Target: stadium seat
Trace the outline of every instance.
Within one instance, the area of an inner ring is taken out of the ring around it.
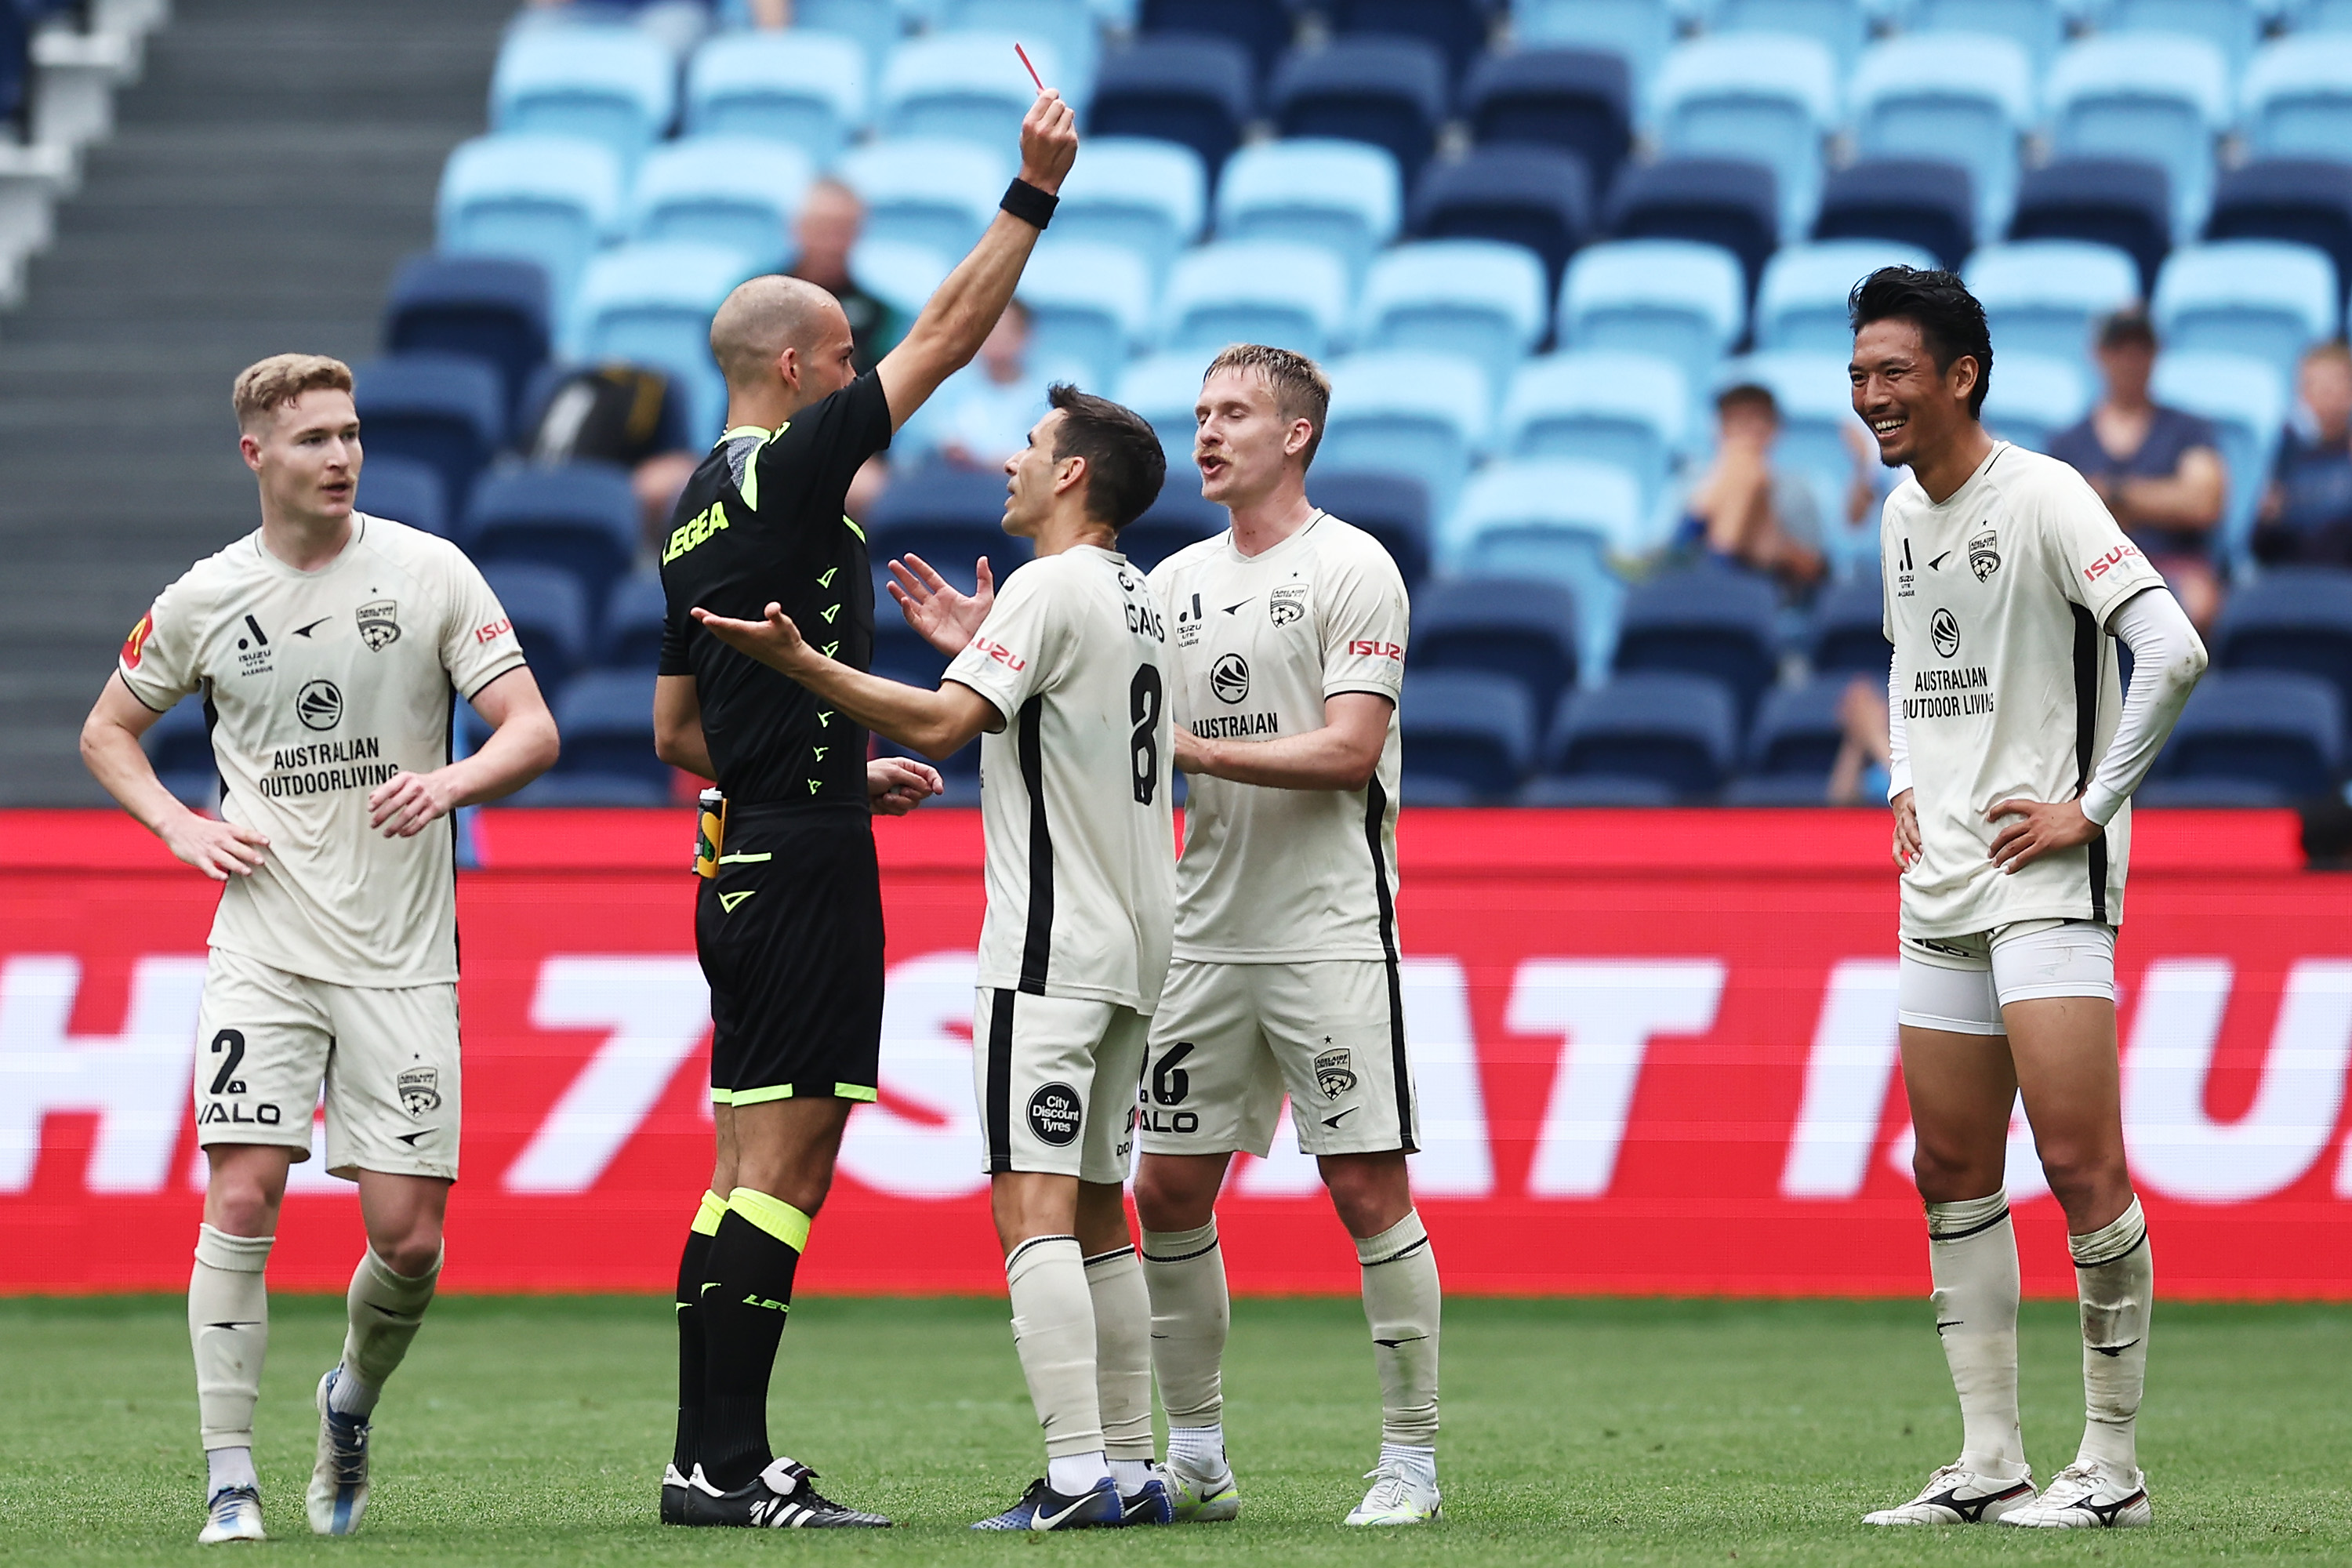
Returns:
[[[1818,795],[1845,739],[1839,710],[1854,673],[1822,675],[1799,686],[1776,686],[1766,694],[1757,714],[1748,742],[1746,772],[1750,777],[1801,776],[1811,779]],[[1883,672],[1877,682],[1883,695]]]
[[[1745,331],[1748,294],[1738,258],[1717,246],[1668,239],[1627,241],[1590,247],[1574,258],[1563,279],[1557,320],[1560,343],[1574,350],[1622,350],[1666,357],[1680,365],[1695,395],[1709,383],[1715,363]]]
[[[1352,474],[1318,463],[1309,481],[1310,500],[1331,514],[1372,535],[1388,552],[1410,590],[1418,587],[1430,572],[1432,556],[1431,503],[1425,488],[1411,478],[1381,473]]]
[[[2336,690],[2346,712],[2352,712],[2352,571],[2323,568],[2273,568],[2234,591],[2213,634],[2214,665],[2224,670],[2271,670],[2302,674],[2327,681]]]
[[[1201,237],[1207,206],[1207,174],[1200,155],[1182,142],[1114,136],[1088,139],[1081,163],[1075,165],[1061,188],[1051,231],[1058,240],[1118,245],[1133,253],[1146,265],[1155,293],[1177,253]]]
[[[1843,354],[1850,353],[1853,334],[1849,324],[1848,300],[1852,289],[1881,266],[1902,265],[1924,268],[1938,265],[1936,258],[1914,247],[1876,239],[1844,239],[1783,247],[1768,264],[1758,293],[1753,323],[1754,341],[1759,350]]]
[[[1616,54],[1625,60],[1631,73],[1637,119],[1645,117],[1653,82],[1675,37],[1678,23],[1677,0],[1511,0],[1516,37],[1521,49],[1561,47]]]
[[[1968,170],[1976,204],[1975,232],[1989,236],[2004,233],[2015,201],[2021,138],[2035,122],[2034,68],[2027,50],[2011,37],[1912,34],[1874,45],[1864,55],[1850,85],[1856,151],[1862,158],[1929,159],[1958,163]]]
[[[670,784],[642,776],[593,773],[572,773],[557,770],[541,775],[515,795],[499,803],[502,806],[539,809],[560,808],[647,808],[676,805]]]
[[[670,375],[690,400],[694,440],[716,439],[726,408],[725,389],[709,346],[711,316],[733,288],[754,271],[738,252],[725,247],[678,241],[622,245],[595,258],[583,276],[575,305],[572,358],[589,361],[619,360],[656,368]]]
[[[1042,60],[1037,67],[1047,85],[1062,91],[1073,106],[1083,109],[1100,60],[1100,26],[1087,0],[946,0],[932,19],[934,27],[951,33],[985,34],[1020,38],[1034,60],[1041,40],[1062,67],[1062,75],[1047,74]],[[1017,70],[1016,79],[1027,85],[1027,74]]]
[[[536,263],[503,258],[422,255],[404,260],[394,278],[386,313],[383,344],[390,353],[433,352],[468,355],[491,364],[500,376],[509,416],[514,415],[530,377],[548,358],[551,335],[551,303],[547,272]]]
[[[446,254],[513,257],[538,263],[548,274],[553,308],[560,318],[591,255],[617,230],[622,212],[623,186],[619,163],[604,146],[569,138],[544,136],[491,136],[464,142],[452,153],[443,168],[436,205],[437,248]]]
[[[2130,304],[2141,296],[2137,268],[2129,256],[2113,247],[2065,240],[2035,240],[1981,247],[1962,270],[1965,282],[1983,305],[1997,348],[1996,363],[2006,352],[2042,354],[2079,364],[2087,363],[2093,331],[2099,318]]]
[[[2095,0],[2091,14],[2101,34],[2172,34],[2200,38],[2220,50],[2232,80],[2244,69],[2259,41],[2267,15],[2278,9],[2274,0]]]
[[[2236,354],[2166,352],[2159,356],[2149,387],[2153,400],[2194,413],[2212,423],[2230,477],[2228,509],[2219,533],[2218,545],[2231,559],[2242,562],[2247,552],[2256,511],[2266,486],[2289,407],[2285,382],[2268,362]]]
[[[1734,695],[1743,725],[1778,671],[1777,595],[1768,580],[1743,571],[1705,565],[1662,574],[1632,589],[1623,605],[1613,666],[1619,676],[1643,671],[1695,675],[1715,680]]]
[[[1345,326],[1351,300],[1343,266],[1328,250],[1291,242],[1261,240],[1212,243],[1181,256],[1172,268],[1162,302],[1167,348],[1205,350],[1210,354],[1234,342],[1255,342],[1288,348],[1313,357],[1324,356]]]
[[[1713,36],[1764,34],[1803,37],[1821,44],[1830,51],[1841,78],[1851,71],[1869,36],[1872,19],[1884,8],[1885,0],[1699,0],[1697,14],[1704,30]]]
[[[841,160],[836,173],[865,202],[867,211],[862,237],[923,247],[951,267],[971,248],[994,216],[1004,187],[1013,172],[1004,153],[954,140],[881,140],[852,150]]]
[[[546,565],[501,562],[486,566],[482,574],[513,627],[540,689],[551,699],[587,661],[591,621],[582,584],[570,573]]]
[[[1578,666],[1577,608],[1573,594],[1557,584],[1517,578],[1451,579],[1432,585],[1414,602],[1411,661],[1414,671],[1465,671],[1503,677],[1517,682],[1528,697],[1533,713],[1550,713],[1562,692],[1576,683]]]
[[[1308,138],[1258,144],[1242,149],[1227,163],[1218,185],[1215,205],[1216,232],[1222,240],[1271,239],[1318,246],[1333,253],[1346,268],[1353,287],[1360,284],[1373,255],[1396,237],[1402,219],[1402,186],[1394,161],[1378,147],[1357,142]]]
[[[1865,570],[1829,586],[1816,598],[1808,660],[1816,678],[1866,676],[1884,681],[1888,673],[1892,651],[1883,631],[1883,583],[1874,570]]]
[[[1559,583],[1577,596],[1580,669],[1589,680],[1608,668],[1624,589],[1612,561],[1639,554],[1652,543],[1633,477],[1609,466],[1570,459],[1546,458],[1492,463],[1474,477],[1442,531],[1439,554],[1454,574],[1465,576],[1518,576]]]
[[[1293,42],[1295,8],[1280,0],[1143,0],[1139,27],[1148,47],[1138,52],[1155,53],[1207,38],[1230,44],[1241,53],[1251,82],[1270,75],[1279,56]],[[1210,158],[1213,169],[1220,160]]]
[[[1763,163],[1772,171],[1779,202],[1777,236],[1800,237],[1809,229],[1821,195],[1823,139],[1839,121],[1838,69],[1832,52],[1812,38],[1778,33],[1704,37],[1671,50],[1658,75],[1656,115],[1660,147],[1669,157],[1742,159]]]
[[[1738,725],[1731,695],[1718,681],[1688,675],[1645,673],[1620,677],[1602,687],[1571,692],[1562,699],[1544,761],[1547,773],[1644,779],[1664,785],[1682,801],[1701,800],[1717,791],[1731,770],[1737,752]]]
[[[1772,171],[1763,163],[1734,158],[1675,158],[1647,165],[1629,166],[1621,175],[1606,207],[1604,230],[1615,239],[1674,239],[1709,245],[1728,252],[1740,263],[1743,299],[1752,295],[1765,263],[1779,243],[1779,215]]]
[[[2344,160],[2352,145],[2352,35],[2291,35],[2263,47],[2248,68],[2242,84],[2246,139],[2250,150],[2260,156]]]
[[[1515,799],[1521,807],[1553,808],[1654,808],[1675,805],[1678,795],[1673,786],[1655,779],[1601,774],[1564,776],[1546,774],[1528,781]]]
[[[165,710],[140,738],[159,780],[173,796],[194,809],[211,811],[216,806],[220,785],[217,760],[213,750],[205,699],[194,697],[183,700]]]
[[[563,748],[555,771],[568,776],[599,775],[642,779],[666,788],[673,770],[655,753],[653,719],[654,680],[648,671],[594,671],[578,676],[566,686],[553,706]]]
[[[2333,261],[2324,253],[2307,246],[2266,239],[2237,239],[2188,247],[2176,251],[2165,264],[2153,296],[2151,314],[2162,342],[2168,351],[2236,353],[2270,361],[2284,377],[2292,377],[2303,352],[2314,342],[2336,335],[2342,318],[2342,294]]]
[[[2144,781],[2131,796],[2135,807],[2214,809],[2278,808],[2294,804],[2289,793],[2275,784],[2250,779],[2206,777],[2177,779],[2151,778]]]
[[[2352,164],[2315,157],[2260,159],[2222,173],[2204,235],[2210,240],[2247,238],[2270,239],[2311,246],[2329,255],[2338,279],[2352,285]]]
[[[2046,452],[2051,438],[2084,417],[2093,404],[2092,381],[2081,366],[2080,356],[2063,359],[2032,353],[1996,353],[1997,369],[1981,410],[1983,422],[1995,436],[2037,452]]]
[[[647,570],[623,579],[612,591],[595,643],[594,662],[601,668],[636,670],[657,668],[667,614],[666,595],[658,574]]]
[[[849,38],[858,46],[864,57],[865,82],[878,83],[890,52],[905,35],[905,22],[897,6],[885,0],[795,0],[791,7],[794,32],[820,33]]]
[[[1688,446],[1691,398],[1685,376],[1674,362],[1657,356],[1616,350],[1569,351],[1528,362],[1513,376],[1498,425],[1497,451],[1514,458],[1563,458],[1606,464],[1635,479],[1643,516],[1653,517],[1664,499],[1668,479]]]
[[[354,503],[356,510],[403,523],[439,537],[450,537],[450,521],[442,476],[432,465],[414,458],[371,454],[364,458]]]
[[[1532,48],[1486,56],[1473,68],[1462,91],[1462,113],[1477,144],[1550,145],[1577,155],[1584,163],[1589,189],[1606,190],[1630,152],[1633,81],[1624,57],[1610,51],[1572,48]]]
[[[1786,774],[1750,774],[1734,778],[1726,784],[1715,802],[1719,806],[1738,808],[1789,808],[1827,806],[1832,804],[1827,797],[1827,776],[1801,773]]]
[[[1833,565],[1842,571],[1858,556],[1875,558],[1877,542],[1876,515],[1869,514],[1857,528],[1846,525],[1846,499],[1857,468],[1852,437],[1867,436],[1853,410],[1848,368],[1851,343],[1842,352],[1825,354],[1790,353],[1760,353],[1719,366],[1714,386],[1717,392],[1739,382],[1752,382],[1770,389],[1778,405],[1780,429],[1773,451],[1775,466],[1801,475],[1811,485],[1822,521],[1824,545]]]
[[[1160,437],[1170,473],[1180,477],[1191,469],[1196,424],[1194,413],[1206,367],[1214,356],[1213,350],[1173,350],[1133,360],[1118,375],[1116,400],[1141,414]]]
[[[1479,363],[1487,374],[1490,396],[1497,396],[1514,368],[1545,334],[1549,295],[1541,262],[1523,247],[1484,239],[1444,239],[1406,243],[1387,250],[1374,260],[1364,283],[1354,342],[1362,349],[1410,349],[1458,353]]]
[[[667,131],[677,113],[677,65],[667,50],[647,34],[629,27],[581,26],[526,28],[510,33],[500,49],[490,84],[491,129],[500,133],[562,136],[600,142],[627,166]]]
[[[814,174],[806,153],[789,144],[737,136],[695,136],[663,144],[644,159],[632,195],[631,238],[640,241],[685,241],[725,247],[741,253],[748,273],[777,270],[788,258],[791,223]]]
[[[884,238],[861,238],[852,247],[846,265],[854,285],[881,301],[887,309],[910,322],[960,259],[930,246]]]
[[[1149,510],[1120,531],[1118,547],[1139,569],[1149,574],[1173,554],[1193,543],[1217,535],[1230,525],[1229,514],[1221,507],[1199,496],[1196,475],[1182,471],[1171,471],[1159,496]]]
[[[1021,123],[1036,95],[1013,50],[1017,40],[1008,34],[935,33],[900,43],[886,66],[877,96],[876,120],[882,133],[896,139],[965,142],[993,152],[1017,147]],[[1076,108],[1086,101],[1082,86],[1041,41],[1024,45],[1040,77],[1059,86]]]
[[[1480,239],[1514,245],[1533,252],[1545,264],[1547,290],[1555,288],[1570,256],[1584,242],[1591,229],[1591,208],[1584,164],[1572,153],[1544,147],[1496,144],[1475,148],[1462,160],[1434,162],[1425,170],[1415,191],[1412,218],[1412,232],[1427,238]]]
[[[1145,262],[1125,247],[1050,236],[1039,244],[1022,275],[1017,296],[1031,312],[1032,356],[1038,363],[1062,362],[1083,368],[1085,386],[1109,387],[1134,349],[1149,341],[1154,324],[1152,279]]]
[[[1017,563],[1029,558],[1031,545],[1003,532],[1005,480],[1001,473],[957,468],[940,464],[897,477],[870,509],[864,521],[879,605],[890,603],[880,585],[887,580],[887,561],[910,553],[919,554],[962,591],[971,591],[976,556],[988,555],[996,582],[1002,584]]]
[[[1328,416],[1316,459],[1349,471],[1402,473],[1421,480],[1440,512],[1451,508],[1475,460],[1485,454],[1489,440],[1491,395],[1483,367],[1464,357],[1411,349],[1350,354],[1328,368],[1332,389]]]
[[[2025,174],[2008,232],[2011,240],[2066,239],[2107,246],[2131,256],[2137,271],[2136,293],[2143,298],[2152,289],[2163,258],[2174,243],[2168,176],[2162,167],[2140,158],[2104,156],[2060,159]]]
[[[2265,670],[2209,671],[2191,696],[2156,765],[2158,775],[2168,780],[2231,779],[2271,785],[2291,799],[2311,797],[2332,792],[2342,760],[2342,714],[2336,689],[2316,677]]]
[[[1398,704],[1401,738],[1416,774],[1451,780],[1465,787],[1475,799],[1499,803],[1514,792],[1531,770],[1537,748],[1534,708],[1520,683],[1507,677],[1453,671],[1407,673]]]
[[[1089,136],[1162,140],[1192,148],[1212,180],[1238,143],[1255,109],[1254,69],[1248,51],[1237,43],[1220,37],[1154,37],[1104,58],[1087,121]],[[1272,13],[1276,8],[1259,0],[1236,0],[1236,4]]]
[[[1437,773],[1423,773],[1409,766],[1401,769],[1398,794],[1399,805],[1414,808],[1456,808],[1475,806],[1483,804],[1478,792],[1458,779]]]
[[[854,38],[798,27],[783,33],[744,31],[714,35],[695,52],[686,74],[684,131],[690,136],[757,138],[799,147],[817,167],[829,167],[869,121],[867,56]]]
[[[499,447],[505,430],[506,400],[498,374],[482,361],[440,353],[395,355],[366,363],[355,371],[355,403],[370,456],[409,458],[429,466],[440,479],[446,517],[459,510],[477,477]]]
[[[1322,137],[1368,142],[1390,152],[1406,181],[1415,177],[1434,147],[1437,132],[1446,117],[1450,96],[1444,58],[1434,47],[1417,39],[1381,37],[1339,37],[1320,49],[1292,51],[1276,69],[1266,103],[1282,135]]]
[[[908,626],[896,606],[887,602],[877,606],[870,673],[925,690],[937,689],[950,660]]]
[[[1931,265],[1957,268],[1973,247],[1976,230],[1972,182],[1968,169],[1956,163],[1910,158],[1883,158],[1861,161],[1829,175],[1811,232],[1817,240],[1862,239],[1892,242],[1916,248],[1929,257]]]
[[[2063,157],[2137,158],[2154,162],[2165,170],[2170,187],[2173,238],[2179,242],[2193,237],[2203,222],[2212,195],[2216,139],[2231,120],[2231,96],[2227,64],[2221,51],[2202,39],[2168,34],[2113,34],[2091,37],[2066,47],[2052,67],[2044,88],[2055,151]]]
[[[1912,0],[1903,19],[1906,35],[1988,35],[2011,40],[2024,50],[2035,77],[2047,68],[2065,41],[2070,7],[2075,0]]]
[[[1341,37],[1365,35],[1413,37],[1438,47],[1445,60],[1449,79],[1459,79],[1472,59],[1486,47],[1489,12],[1496,7],[1488,0],[1325,0],[1324,8],[1335,31]]]
[[[486,476],[476,488],[460,537],[467,554],[479,562],[516,562],[548,565],[569,573],[581,584],[592,625],[597,622],[614,583],[626,574],[637,552],[641,529],[639,510],[625,470],[612,465],[583,462],[560,466],[509,468]]]

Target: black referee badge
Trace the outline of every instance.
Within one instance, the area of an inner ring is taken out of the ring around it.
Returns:
[[[1324,1050],[1314,1058],[1313,1065],[1318,1085],[1328,1100],[1335,1100],[1356,1088],[1359,1081],[1352,1069],[1350,1052],[1346,1047]]]
[[[2000,558],[1997,549],[1997,537],[1994,531],[1989,529],[1969,541],[1969,561],[1972,571],[1979,582],[1986,581],[2000,566]]]
[[[359,634],[371,651],[380,651],[399,639],[401,632],[396,621],[396,602],[389,599],[361,605],[356,612]]]
[[[1028,1100],[1027,1118],[1033,1132],[1039,1141],[1055,1147],[1067,1146],[1077,1139],[1082,1121],[1082,1104],[1075,1089],[1066,1084],[1049,1083],[1040,1087]]]
[[[397,1075],[395,1088],[401,1102],[412,1118],[417,1118],[439,1109],[443,1101],[438,1090],[437,1068],[424,1066],[404,1069]]]

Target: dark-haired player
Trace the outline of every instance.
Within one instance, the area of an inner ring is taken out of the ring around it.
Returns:
[[[1018,1352],[1045,1436],[1049,1470],[1010,1509],[974,1528],[1041,1531],[1171,1521],[1170,1496],[1151,1465],[1150,1309],[1123,1203],[1137,1085],[1170,954],[1174,894],[1165,623],[1143,576],[1118,551],[1118,533],[1158,496],[1166,463],[1152,428],[1133,411],[1062,385],[1022,452],[1007,461],[1006,531],[1035,540],[1036,559],[1010,576],[1000,594],[958,595],[919,563],[899,569],[898,595],[910,623],[954,661],[933,692],[864,674],[825,655],[777,604],[761,623],[696,614],[719,638],[784,673],[851,721],[934,757],[946,757],[982,733],[987,910],[979,952],[974,1070],[996,1226],[1004,1252]]]
[[[1890,675],[1894,855],[1900,871],[1900,1052],[1916,1139],[1915,1176],[1926,1205],[1937,1323],[1962,1408],[1964,1447],[1909,1503],[1867,1515],[1871,1524],[2002,1523],[2058,1528],[2147,1524],[2151,1516],[2133,1431],[2143,1388],[2153,1279],[2147,1228],[2126,1170],[2121,1118],[2113,966],[2129,847],[2129,801],[2205,665],[2205,652],[2179,605],[2080,476],[2064,464],[1992,438],[1978,421],[1993,363],[1982,308],[1951,273],[1888,267],[1862,280],[1851,295],[1853,405],[1874,436],[1884,463],[1912,470],[1885,503],[1881,543]],[[2007,1127],[2021,1090],[2045,1175],[2066,1215],[2081,1305],[2087,1421],[2078,1456],[2036,1496],[2020,1434],[2016,1328],[2021,1278],[2003,1176]],[[2135,654],[2129,693],[2118,691],[2116,639]]]

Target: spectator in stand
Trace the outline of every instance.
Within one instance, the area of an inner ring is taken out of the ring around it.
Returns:
[[[647,542],[667,526],[676,500],[703,455],[689,433],[686,400],[667,375],[635,365],[617,363],[576,368],[561,378],[535,410],[517,445],[530,462],[549,465],[577,461],[603,461],[626,468],[645,521]]]
[[[2213,433],[2204,419],[2153,402],[2147,389],[2159,344],[2146,313],[2132,308],[2106,317],[2098,332],[2096,353],[2107,392],[2083,421],[2053,437],[2048,454],[2074,467],[2099,494],[2118,523],[2164,577],[2199,631],[2209,631],[2221,608],[2221,591],[2213,556],[2213,532],[2223,515],[2229,478]]]
[[[1890,787],[1891,747],[1886,685],[1868,677],[1858,677],[1848,685],[1840,702],[1839,716],[1844,737],[1830,774],[1827,794],[1830,804],[1846,805],[1884,805]]]
[[[1050,377],[1031,366],[1031,321],[1028,310],[1016,300],[1009,304],[972,364],[948,380],[921,414],[925,422],[921,433],[944,459],[959,466],[994,470],[1026,446],[1028,430],[1047,412]]]
[[[2304,357],[2299,371],[2299,396],[2304,420],[2291,423],[2284,433],[2253,539],[2253,552],[2263,563],[2352,566],[2352,350],[2340,339],[2313,348]]]
[[[1811,487],[1802,476],[1776,469],[1770,458],[1780,426],[1777,400],[1769,389],[1751,383],[1727,387],[1717,399],[1717,446],[1715,458],[1686,500],[1685,537],[1698,541],[1711,556],[1774,578],[1791,598],[1808,595],[1824,574],[1822,521]]]
[[[860,289],[851,277],[848,259],[864,226],[865,209],[859,197],[845,184],[828,177],[813,182],[794,222],[795,257],[788,274],[818,285],[835,295],[848,319],[854,344],[854,362],[860,375],[870,371],[896,342],[904,327],[882,300]]]

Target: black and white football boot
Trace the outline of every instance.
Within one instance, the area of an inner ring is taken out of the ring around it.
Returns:
[[[1115,1482],[1106,1475],[1086,1492],[1072,1497],[1054,1491],[1044,1478],[1034,1479],[1019,1501],[1000,1514],[974,1522],[970,1528],[978,1531],[1044,1531],[1121,1526],[1124,1521],[1122,1501]]]
[[[685,1525],[688,1481],[672,1463],[667,1465],[661,1484],[659,1515],[661,1524],[671,1526]]]
[[[2032,1503],[2037,1496],[2029,1474],[2013,1479],[1988,1477],[1970,1472],[1956,1462],[1935,1470],[1920,1492],[1906,1504],[1865,1514],[1864,1523],[1875,1526],[1935,1525],[1999,1522],[2010,1512]]]
[[[802,1528],[887,1528],[892,1521],[880,1515],[847,1508],[821,1496],[813,1486],[817,1473],[803,1465],[780,1456],[748,1484],[724,1493],[709,1481],[698,1463],[688,1483],[681,1522],[691,1527]]]
[[[2125,1473],[2102,1463],[2077,1461],[2063,1469],[2032,1503],[2008,1512],[2000,1521],[2005,1525],[2050,1529],[2138,1527],[2152,1523],[2152,1511],[2143,1473],[2136,1468]]]

